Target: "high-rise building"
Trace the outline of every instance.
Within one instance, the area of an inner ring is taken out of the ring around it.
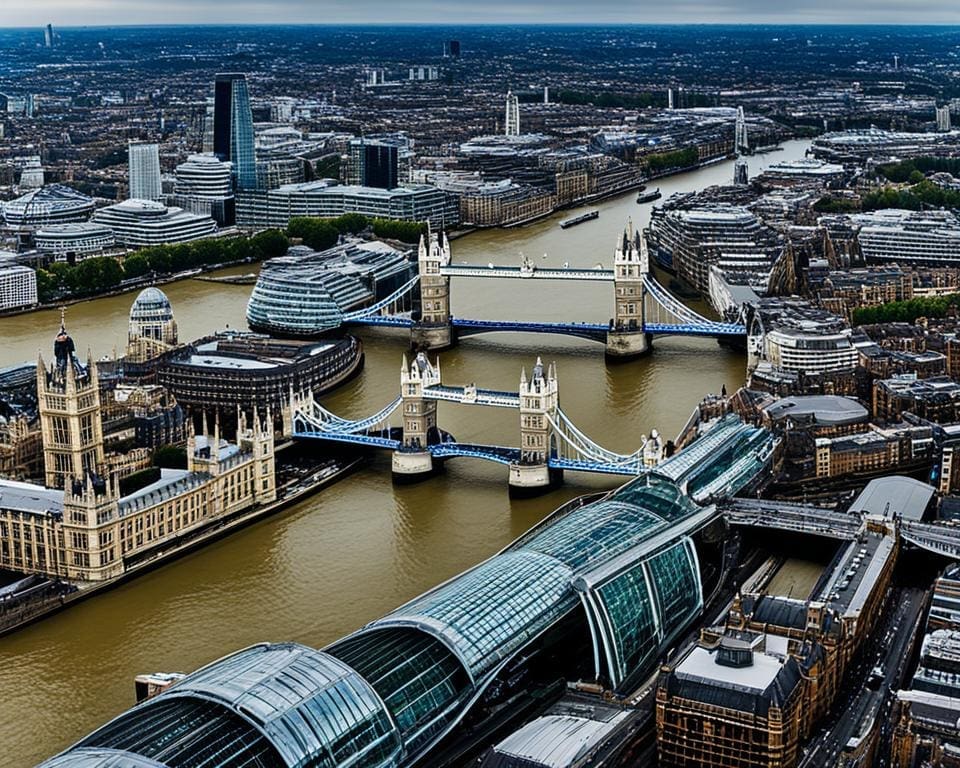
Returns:
[[[936,106],[936,129],[940,132],[949,132],[951,129],[951,122],[950,105]]]
[[[48,23],[44,30],[44,46],[47,48],[52,48],[54,45],[54,35],[52,25]]]
[[[743,107],[738,107],[736,115],[734,149],[736,153],[747,152],[749,148],[748,138],[744,112]]]
[[[461,53],[460,40],[449,40],[444,42],[444,52],[443,54],[445,58],[459,58]]]
[[[505,118],[505,135],[510,136],[518,136],[520,132],[519,105],[518,97],[509,90],[506,97]]]
[[[128,147],[129,199],[136,199],[158,201],[162,200],[162,188],[158,145],[154,143],[131,142]]]
[[[238,189],[256,189],[257,183],[253,119],[245,74],[227,73],[216,75],[215,84],[213,152],[221,161],[231,161],[235,183]]]
[[[219,160],[212,154],[189,155],[185,162],[177,166],[175,171],[174,204],[189,212],[212,217],[220,226],[231,226],[235,220],[235,209],[230,164]]]
[[[735,162],[734,169],[734,185],[741,186],[746,186],[749,180],[748,171],[748,165],[746,159],[741,157],[738,157]]]
[[[362,138],[350,141],[351,170],[351,182],[360,186],[393,189],[398,186],[399,147],[396,143]]]

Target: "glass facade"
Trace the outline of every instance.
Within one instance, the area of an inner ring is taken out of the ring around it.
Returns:
[[[214,104],[214,152],[220,160],[232,162],[237,189],[248,190],[256,189],[257,181],[253,121],[246,78],[241,74],[222,74],[216,76]]]

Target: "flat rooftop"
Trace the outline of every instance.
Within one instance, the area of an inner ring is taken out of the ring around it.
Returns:
[[[849,511],[861,515],[881,515],[888,519],[897,516],[907,520],[921,520],[935,493],[934,487],[909,477],[895,475],[875,479],[869,482],[853,502]]]

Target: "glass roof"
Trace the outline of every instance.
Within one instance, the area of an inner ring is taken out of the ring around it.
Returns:
[[[359,675],[333,656],[293,643],[253,646],[203,668],[160,695],[125,713],[81,742],[78,746],[122,750],[151,759],[168,768],[322,768],[353,764],[371,768],[390,768],[396,765],[402,748],[396,729],[377,694]]]
[[[475,680],[545,629],[558,617],[578,604],[570,586],[572,569],[556,559],[536,552],[519,550],[504,552],[441,587],[409,603],[397,611],[373,623],[372,627],[407,625],[417,627],[440,637],[457,652]]]
[[[43,763],[41,768],[167,768],[162,764],[150,759],[123,751],[99,748],[80,748],[59,755]]]
[[[408,752],[414,752],[454,718],[458,706],[473,690],[467,673],[457,656],[442,642],[432,635],[413,628],[402,627],[376,630],[352,636],[333,645],[326,651],[353,668],[371,684],[392,714]]]

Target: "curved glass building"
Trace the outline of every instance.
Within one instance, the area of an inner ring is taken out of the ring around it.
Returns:
[[[263,265],[247,306],[247,322],[252,330],[287,337],[313,337],[340,327],[344,314],[386,296],[413,278],[417,265],[404,253],[379,242],[355,242],[345,244],[317,253],[305,246],[295,246],[284,256],[267,261]]]
[[[700,565],[692,537],[718,519],[715,505],[692,500],[723,477],[727,490],[739,490],[763,469],[774,440],[769,434],[729,417],[697,443],[696,461],[679,454],[648,474],[592,503],[570,502],[498,554],[319,652],[297,645],[259,645],[213,663],[114,720],[43,767],[72,768],[113,764],[86,762],[95,755],[131,754],[129,766],[195,767],[401,766],[446,764],[538,700],[546,702],[568,680],[594,680],[617,693],[632,692],[653,673],[664,649],[699,615],[703,604]]]
[[[31,191],[11,201],[2,204],[3,217],[7,226],[17,228],[35,228],[55,224],[84,221],[94,212],[95,206],[93,199],[69,187],[58,184],[51,184]]]

